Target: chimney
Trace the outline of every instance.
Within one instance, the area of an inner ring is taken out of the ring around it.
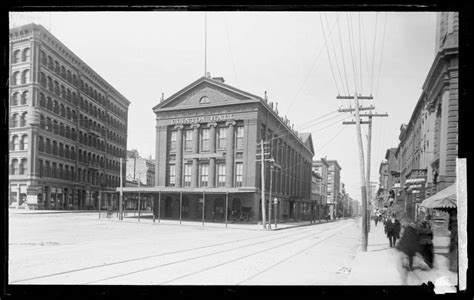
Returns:
[[[161,97],[160,102],[164,101],[164,94],[163,91]]]
[[[207,78],[211,78],[211,76],[210,72],[206,72],[205,77]]]
[[[269,102],[269,105],[272,110],[273,110],[273,102]]]
[[[265,91],[264,94],[264,99],[266,103],[268,102],[267,93],[267,91]]]
[[[278,116],[278,102],[276,102],[275,105],[275,111],[277,114]]]
[[[216,81],[218,81],[222,83],[226,82],[225,81],[223,77],[213,77],[212,79]]]

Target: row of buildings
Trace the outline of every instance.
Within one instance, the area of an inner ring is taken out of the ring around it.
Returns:
[[[203,76],[166,99],[162,98],[153,109],[156,117],[156,154],[154,160],[141,157],[136,150],[127,151],[128,109],[130,102],[42,26],[32,24],[10,29],[10,106],[9,205],[33,207],[37,209],[97,209],[117,206],[120,192],[124,195],[124,208],[136,208],[139,193],[143,208],[152,208],[156,215],[165,218],[177,218],[222,220],[230,216],[255,222],[262,218],[262,184],[267,192],[265,206],[274,205],[274,216],[281,220],[308,220],[316,216],[320,218],[357,215],[357,205],[344,191],[340,178],[341,168],[337,161],[324,159],[313,161],[314,151],[312,134],[297,132],[287,117],[279,115],[277,106],[267,99],[241,90],[227,84],[222,77]],[[261,142],[264,143],[264,181],[262,181],[262,155]]]
[[[400,126],[399,142],[398,146],[386,150],[385,159],[379,166],[380,183],[375,205],[380,208],[387,207],[399,212],[406,218],[410,220],[416,219],[419,204],[426,198],[435,194],[456,182],[456,159],[458,155],[458,76],[459,54],[458,50],[459,14],[455,12],[443,12],[438,15],[436,36],[435,58],[423,85],[422,90],[408,123]]]

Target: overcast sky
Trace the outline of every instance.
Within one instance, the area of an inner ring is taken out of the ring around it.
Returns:
[[[430,12],[326,12],[208,12],[207,17],[207,68],[212,77],[223,76],[227,84],[262,97],[267,90],[269,101],[277,102],[280,115],[286,115],[300,132],[311,132],[315,149],[315,160],[324,157],[337,160],[342,168],[341,176],[351,197],[360,200],[360,175],[355,125],[342,125],[343,114],[335,112],[339,107],[350,105],[349,100],[337,100],[338,91],[341,95],[359,93],[376,97],[373,101],[363,101],[364,105],[374,104],[377,112],[390,114],[388,118],[375,118],[373,124],[371,174],[371,181],[378,181],[378,170],[387,148],[398,146],[399,126],[408,122],[422,91],[422,86],[435,56],[436,13]],[[204,75],[204,36],[205,12],[42,12],[38,13],[12,13],[10,21],[15,26],[31,22],[42,24],[70,49],[130,101],[127,149],[137,149],[142,156],[155,155],[155,118],[151,108],[159,102],[162,93],[167,97]],[[366,144],[367,126],[363,124],[364,148]]]

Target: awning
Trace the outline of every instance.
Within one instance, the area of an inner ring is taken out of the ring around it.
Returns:
[[[457,202],[456,183],[453,184],[424,200],[421,204],[422,207],[429,208],[457,208]]]

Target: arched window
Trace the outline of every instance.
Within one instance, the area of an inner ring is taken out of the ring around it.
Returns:
[[[61,97],[64,99],[66,99],[66,89],[62,84],[61,86]]]
[[[65,157],[68,159],[70,159],[70,149],[68,145],[65,145]]]
[[[53,91],[54,87],[53,85],[53,81],[51,77],[48,76],[47,78],[48,88],[50,91]]]
[[[64,66],[61,66],[61,76],[66,79],[67,77],[66,78],[67,74],[66,76],[66,70]]]
[[[55,99],[54,104],[53,111],[57,114],[59,114],[59,105],[57,101]]]
[[[44,115],[41,114],[40,117],[40,127],[41,129],[45,129],[46,127],[46,120],[44,116]]]
[[[13,159],[11,165],[10,174],[13,175],[18,175],[19,171],[18,173],[18,159]]]
[[[48,56],[48,68],[53,69],[54,69],[54,65],[53,60],[51,56]]]
[[[13,135],[15,136],[12,136],[12,139],[10,145],[10,150],[18,150],[18,147],[19,139],[17,135]]]
[[[20,61],[21,51],[19,50],[15,50],[13,53],[12,59],[12,63],[19,63]]]
[[[75,110],[72,110],[72,118],[74,122],[77,122],[77,115]]]
[[[28,114],[29,113],[25,112],[21,115],[20,122],[20,127],[22,127],[26,126],[27,116],[28,118]]]
[[[18,94],[20,93],[16,92],[12,94],[11,99],[11,105],[14,106],[18,105]]]
[[[46,130],[50,131],[51,133],[53,130],[52,121],[48,116],[46,119]]]
[[[49,97],[47,97],[47,109],[52,111],[53,109],[53,102],[51,98]]]
[[[69,121],[71,118],[71,111],[69,107],[67,107],[66,110],[66,117]]]
[[[45,161],[45,177],[51,177],[51,170],[50,163],[49,161]]]
[[[42,136],[39,136],[38,142],[39,146],[39,151],[44,152],[44,140]]]
[[[49,153],[50,155],[51,151],[51,142],[49,138],[46,138],[46,144],[45,142],[46,148],[46,153]]]
[[[54,70],[56,73],[60,73],[60,66],[58,62],[56,60],[54,63],[55,67]]]
[[[28,134],[27,136],[26,134],[22,136],[21,143],[21,150],[28,150]]]
[[[71,92],[68,88],[67,90],[67,94],[66,97],[67,101],[69,101],[70,103],[71,99]]]
[[[39,76],[39,80],[40,84],[44,87],[46,87],[46,77],[44,73],[42,72],[40,72]]]
[[[55,81],[54,82],[54,93],[57,95],[61,94],[60,93],[60,87],[59,82]]]
[[[22,84],[24,84],[29,83],[30,79],[30,71],[28,70],[24,70],[22,73]]]
[[[18,126],[18,114],[16,113],[14,114],[13,114],[10,120],[10,127],[14,128]]]
[[[29,93],[28,91],[24,91],[22,94],[21,99],[21,103],[22,105],[26,105],[28,102],[29,97]]]
[[[45,65],[47,65],[47,56],[44,51],[41,51],[41,63]]]
[[[54,155],[58,155],[58,145],[56,141],[53,141],[52,144],[52,154]]]
[[[72,83],[72,74],[70,70],[67,70],[67,81],[71,83]]]
[[[19,169],[19,174],[22,175],[26,174],[27,172],[27,160],[28,159],[25,158],[21,159],[21,161]]]
[[[39,159],[39,176],[42,177],[44,176],[44,169],[43,160]]]
[[[54,120],[53,121],[53,133],[55,134],[59,134],[59,126],[58,121]]]
[[[64,104],[61,103],[60,106],[60,115],[63,117],[67,116],[66,115],[65,107]]]
[[[21,76],[19,71],[17,71],[13,73],[12,84],[12,85],[16,85],[20,84],[20,76]]]
[[[64,157],[64,145],[61,143],[59,143],[59,156]]]
[[[30,59],[31,53],[30,48],[25,48],[23,51],[23,56],[22,58],[23,62],[29,61]]]
[[[70,127],[68,126],[66,126],[65,134],[67,138],[71,138],[71,136]]]
[[[40,93],[39,98],[39,103],[41,107],[46,107],[46,100],[44,94]]]
[[[76,155],[75,148],[73,147],[71,147],[71,159],[74,160],[76,159]]]
[[[63,123],[60,123],[59,129],[59,133],[61,136],[65,136],[65,128]]]

